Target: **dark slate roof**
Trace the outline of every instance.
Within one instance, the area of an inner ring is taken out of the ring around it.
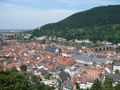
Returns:
[[[1,43],[0,41],[0,47],[4,46],[3,45],[2,41]]]
[[[56,49],[60,49],[54,45],[49,45],[44,49],[47,51],[55,53]]]
[[[10,60],[2,60],[1,59],[0,64],[5,64],[3,63],[10,64],[14,61]]]
[[[45,76],[48,75],[48,71],[47,71],[42,68],[43,69],[38,69],[37,72],[41,72],[41,75]]]
[[[118,82],[120,82],[120,74],[115,74],[111,75],[111,76],[113,80],[113,81]]]
[[[72,57],[73,58],[77,60],[81,60],[85,61],[94,62],[106,63],[107,59],[105,57],[93,55],[84,54],[80,53],[75,53],[77,54],[73,54]]]
[[[114,66],[120,66],[120,61],[115,61],[113,65]]]
[[[66,81],[63,85],[63,87],[67,88],[68,89],[72,90],[74,86],[72,82],[70,80]]]
[[[63,71],[59,73],[59,77],[60,77],[62,83],[63,83],[68,80],[70,79],[70,77],[69,73],[68,73],[64,71]]]

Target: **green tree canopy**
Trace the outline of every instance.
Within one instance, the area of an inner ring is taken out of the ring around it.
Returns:
[[[73,39],[88,39],[94,42],[98,40],[102,41],[106,40],[111,42],[116,43],[120,42],[120,5],[111,5],[113,6],[108,6],[98,7],[85,11],[77,13],[76,13],[56,23],[53,23],[45,25],[40,28],[37,28],[31,32],[33,37],[35,36],[39,37],[40,36],[46,35],[47,36],[53,36],[62,37],[68,39],[68,40]]]
[[[93,84],[90,90],[102,90],[103,89],[101,81],[100,81],[97,79],[96,79]]]
[[[38,77],[25,74],[17,72],[13,70],[14,71],[7,71],[5,72],[1,71],[0,74],[0,90],[54,90],[54,88],[52,88],[41,83],[40,84],[41,79]]]
[[[114,90],[120,90],[120,82],[115,86]]]
[[[104,90],[113,90],[113,79],[109,76],[108,75],[105,79],[104,86]]]
[[[23,65],[20,67],[21,71],[26,71],[27,69],[27,65]]]

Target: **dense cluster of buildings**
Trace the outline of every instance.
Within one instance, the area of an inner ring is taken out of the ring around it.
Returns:
[[[14,67],[16,67],[19,72],[20,70],[20,66],[23,65],[27,65],[27,71],[29,74],[33,74],[41,77],[43,83],[52,87],[56,87],[56,90],[60,89],[65,90],[75,90],[76,84],[77,83],[79,84],[80,88],[86,89],[91,87],[94,81],[94,80],[98,79],[102,81],[103,80],[104,80],[107,75],[111,75],[113,78],[115,82],[116,82],[120,81],[120,74],[115,72],[120,72],[120,53],[117,53],[113,50],[110,49],[115,47],[111,45],[103,48],[99,49],[99,47],[95,48],[84,48],[80,50],[76,49],[75,47],[69,46],[65,46],[58,44],[54,42],[43,44],[38,41],[27,41],[7,40],[3,41],[7,43],[7,45],[1,47],[0,52],[0,70],[5,70],[10,69]]]

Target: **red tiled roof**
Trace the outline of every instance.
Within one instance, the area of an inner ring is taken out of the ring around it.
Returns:
[[[100,69],[96,68],[90,68],[80,74],[79,81],[82,83],[92,82],[96,79],[99,78],[102,72]]]
[[[76,61],[71,58],[66,58],[62,56],[59,56],[58,58],[58,62],[59,64],[63,64],[69,66],[74,64],[75,62]]]

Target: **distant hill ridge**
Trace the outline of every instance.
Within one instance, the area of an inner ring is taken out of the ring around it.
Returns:
[[[33,32],[33,36],[39,36],[43,35],[54,36],[59,36],[63,37],[67,39],[89,39],[93,41],[98,40],[106,40],[110,41],[115,42],[115,43],[120,41],[120,9],[120,5],[110,5],[108,6],[104,6],[92,8],[92,9],[81,12],[76,13],[56,23],[53,23],[42,26],[41,29],[35,29]]]

